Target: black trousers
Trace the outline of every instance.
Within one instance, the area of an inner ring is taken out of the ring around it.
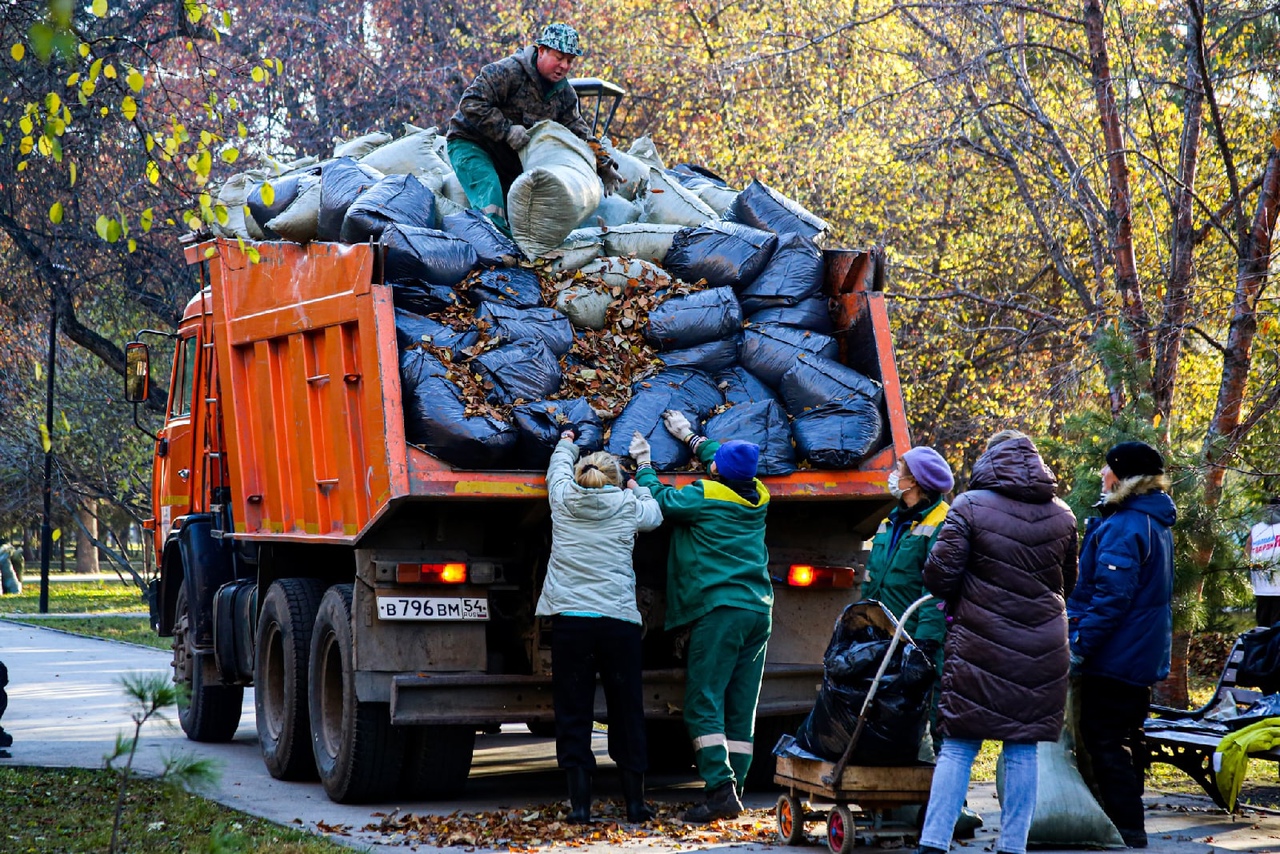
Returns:
[[[621,769],[642,773],[647,769],[647,745],[643,709],[641,647],[641,629],[639,625],[611,618],[578,617],[555,615],[552,620],[552,677],[558,766],[562,768],[594,768],[596,763],[591,744],[596,677],[599,672],[607,706],[609,755]]]
[[[1080,736],[1089,757],[1105,813],[1119,829],[1126,831],[1144,830],[1144,815],[1141,797],[1144,789],[1145,753],[1142,724],[1148,713],[1151,696],[1150,686],[1138,686],[1105,677],[1084,675],[1080,680]]]

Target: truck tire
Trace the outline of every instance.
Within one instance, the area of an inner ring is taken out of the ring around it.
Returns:
[[[682,718],[674,720],[646,720],[646,736],[648,747],[649,765],[648,770],[652,773],[681,773],[690,771],[694,765],[694,753],[691,741]]]
[[[185,582],[182,582],[176,599],[174,633],[172,642],[174,681],[179,687],[178,714],[181,727],[190,740],[199,742],[224,743],[232,740],[239,725],[243,702],[243,686],[206,685],[202,668],[196,665],[194,654],[194,633],[191,623],[190,610]]]
[[[415,800],[447,800],[459,797],[465,788],[472,762],[476,731],[474,726],[444,725],[405,727],[405,746],[401,785],[402,796]]]
[[[338,803],[357,803],[374,801],[392,796],[399,782],[403,748],[403,730],[391,724],[389,704],[361,702],[357,699],[353,667],[352,584],[331,586],[322,598],[312,634],[309,667],[308,703],[314,757],[319,777],[329,798]]]
[[[313,780],[316,773],[307,703],[308,664],[313,626],[325,588],[324,581],[307,578],[284,578],[272,583],[264,598],[257,626],[254,660],[254,692],[257,731],[263,760],[272,776],[282,780]]]

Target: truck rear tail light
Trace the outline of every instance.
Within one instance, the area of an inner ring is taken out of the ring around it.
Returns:
[[[444,584],[461,584],[467,582],[467,568],[465,563],[419,564],[405,563],[397,564],[396,573],[396,582],[401,583]]]
[[[811,588],[851,588],[854,582],[855,574],[854,569],[846,567],[826,567],[801,564],[793,564],[788,568],[786,582],[788,586]]]

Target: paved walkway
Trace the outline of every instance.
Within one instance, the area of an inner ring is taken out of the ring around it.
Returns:
[[[377,851],[405,850],[401,845],[384,845],[380,836],[358,831],[392,809],[421,814],[469,811],[543,803],[564,798],[562,778],[554,766],[554,746],[549,740],[532,738],[519,727],[478,739],[475,764],[465,800],[447,803],[405,803],[347,807],[329,802],[318,783],[283,783],[270,777],[259,758],[251,690],[246,692],[242,723],[235,739],[230,744],[210,745],[190,743],[176,726],[150,725],[144,730],[138,760],[143,769],[157,771],[164,756],[174,752],[213,758],[221,768],[220,779],[209,795],[223,804],[281,823],[315,829],[318,822],[351,827],[354,835],[341,841]],[[169,653],[138,646],[98,640],[0,620],[0,656],[10,669],[9,708],[3,723],[16,739],[7,764],[98,768],[118,734],[130,726],[129,710],[117,680],[129,673],[169,673]],[[1208,798],[1147,794],[1150,851],[1185,854],[1219,851],[1280,852],[1280,817],[1251,813],[1234,819],[1214,809]],[[968,850],[993,851],[1000,815],[992,784],[974,784],[969,801],[988,821]],[[687,777],[654,778],[653,800],[672,803],[693,800],[695,784]],[[647,839],[635,847],[659,851],[697,849],[764,851],[769,845],[670,844]],[[598,797],[617,798],[612,774],[602,773]],[[748,807],[771,807],[775,794],[748,794]],[[823,833],[822,823],[810,825],[810,833]],[[607,766],[601,738],[596,752]],[[583,845],[584,850],[607,851],[605,846]]]

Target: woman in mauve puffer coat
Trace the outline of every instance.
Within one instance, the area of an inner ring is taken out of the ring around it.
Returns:
[[[946,851],[968,787],[971,766],[984,739],[1002,740],[1006,777],[998,852],[1024,854],[1037,794],[1036,741],[1057,741],[1063,724],[1069,664],[1065,599],[1075,582],[1077,535],[1074,513],[1055,496],[1056,482],[1029,437],[1012,430],[995,434],[974,467],[968,490],[955,501],[923,570],[925,587],[946,604],[948,618],[939,720],[942,743],[919,847],[922,854]]]

